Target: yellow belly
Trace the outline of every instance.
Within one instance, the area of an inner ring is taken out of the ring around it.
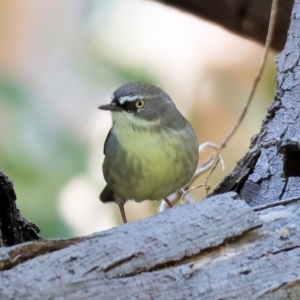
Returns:
[[[127,200],[132,199],[139,202],[147,199],[152,200],[159,200],[165,198],[172,193],[176,191],[189,182],[194,173],[198,160],[197,145],[197,140],[191,145],[188,144],[184,133],[180,134],[172,131],[166,132],[162,131],[158,133],[146,130],[137,130],[131,129],[126,131],[126,135],[123,130],[115,132],[116,141],[112,142],[108,141],[106,156],[104,161],[103,168],[104,176],[110,188]]]

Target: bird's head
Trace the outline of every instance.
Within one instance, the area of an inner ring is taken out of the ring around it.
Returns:
[[[174,104],[169,95],[165,93],[162,89],[147,83],[137,82],[130,83],[127,83],[120,87],[113,93],[111,103],[99,106],[99,109],[111,111],[113,122],[116,123],[128,124],[132,126],[141,127],[152,127],[161,125],[171,127],[173,123],[181,122],[181,115]],[[179,116],[179,120],[176,120]]]

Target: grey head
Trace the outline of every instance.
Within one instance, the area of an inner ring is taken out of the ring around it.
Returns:
[[[175,128],[182,127],[186,121],[179,111],[177,109],[170,96],[161,89],[148,83],[140,82],[130,82],[132,83],[127,83],[118,88],[113,94],[111,104],[100,106],[100,109],[123,112],[125,112],[148,121],[153,121],[160,120],[160,125]]]

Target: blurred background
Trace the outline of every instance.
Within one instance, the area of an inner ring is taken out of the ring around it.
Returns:
[[[36,224],[40,228],[42,237],[66,237],[88,234],[113,227],[122,222],[116,204],[103,204],[97,199],[105,183],[102,174],[103,144],[111,124],[110,114],[96,109],[99,105],[110,101],[110,96],[118,86],[130,81],[146,81],[162,87],[173,99],[179,109],[190,121],[197,132],[200,144],[207,141],[219,144],[235,123],[247,98],[262,55],[262,46],[231,34],[221,28],[185,13],[151,1],[129,0],[43,0],[0,0],[0,169],[13,180],[17,198],[17,204],[23,216]],[[228,173],[233,169],[236,163],[247,151],[251,136],[258,132],[263,118],[274,93],[275,53],[269,56],[268,63],[248,115],[235,135],[222,153],[226,167],[225,173],[218,167],[209,182],[212,188]],[[128,220],[132,221],[155,214],[160,203],[146,201],[140,204],[130,202],[125,205]],[[197,200],[205,196],[204,189],[198,189],[192,193]],[[211,152],[207,150],[200,155],[201,163]],[[198,178],[197,183],[204,183],[205,176]]]

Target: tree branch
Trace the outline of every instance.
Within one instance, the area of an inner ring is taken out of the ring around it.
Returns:
[[[227,176],[215,190],[213,194],[223,193],[229,191],[237,191],[251,206],[266,204],[300,196],[300,174],[299,163],[300,152],[299,148],[300,132],[300,88],[299,63],[300,55],[299,50],[300,38],[299,23],[300,5],[299,0],[296,0],[291,20],[287,42],[283,51],[278,55],[277,60],[278,68],[276,94],[274,99],[263,122],[260,132],[252,139],[250,149],[243,159],[240,160],[232,173]],[[290,166],[299,166],[292,168]]]
[[[289,205],[270,208],[256,213],[233,193],[229,193],[206,199],[199,203],[176,207],[150,218],[127,224],[86,237],[70,240],[38,241],[0,249],[0,294],[3,299],[55,299],[61,297],[65,299],[202,299],[284,299],[286,295],[294,295],[297,300],[300,295],[300,264],[298,258],[300,254],[300,241],[299,216],[300,203],[296,202]]]
[[[272,0],[214,0],[210,1],[188,0],[154,0],[156,1],[179,9],[191,13],[204,19],[217,24],[235,33],[244,37],[258,42],[264,44],[266,39],[270,15]],[[280,0],[278,8],[278,18],[276,22],[274,37],[272,44],[272,48],[279,51],[282,50],[286,41],[288,27],[293,4],[293,0]]]

